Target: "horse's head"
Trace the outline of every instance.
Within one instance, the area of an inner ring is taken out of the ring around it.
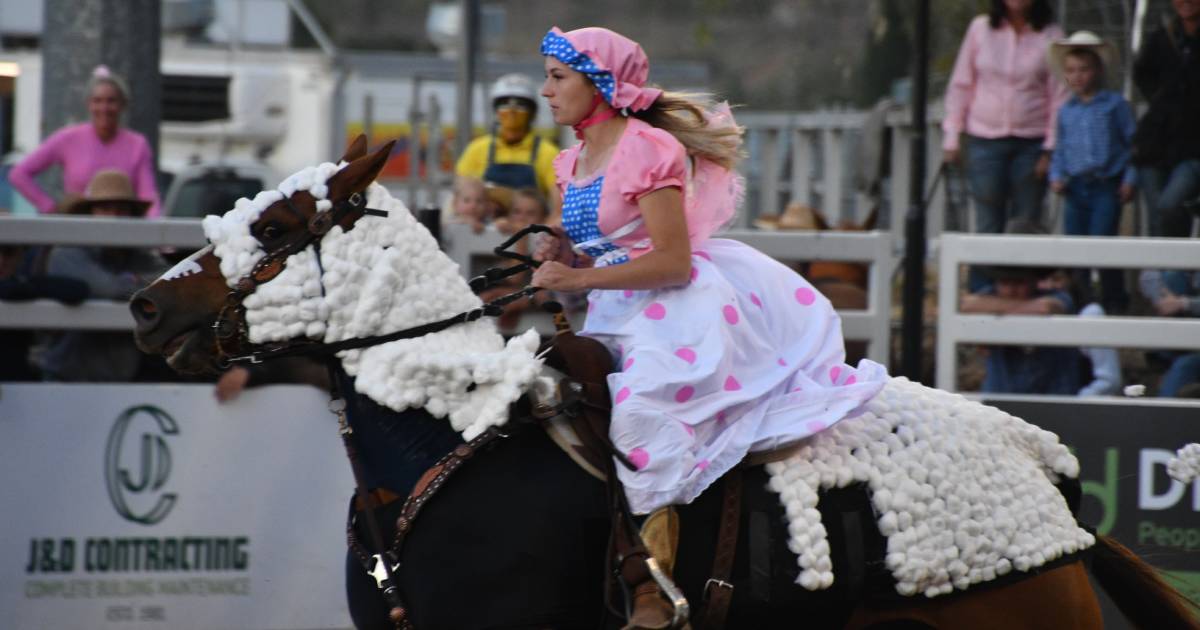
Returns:
[[[300,171],[282,182],[278,190],[262,191],[252,200],[242,199],[223,216],[207,216],[203,227],[210,244],[185,259],[132,298],[130,305],[136,324],[134,337],[142,351],[164,355],[173,369],[190,373],[212,372],[252,344],[278,343],[299,338],[316,341],[324,340],[330,332],[328,298],[338,292],[320,266],[319,249],[330,236],[347,234],[365,214],[365,192],[384,166],[392,147],[391,142],[368,156],[365,138],[361,135],[348,149],[340,165],[326,164]],[[379,195],[400,206],[376,185]]]

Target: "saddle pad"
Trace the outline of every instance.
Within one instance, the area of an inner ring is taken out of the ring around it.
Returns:
[[[863,481],[868,487],[879,530],[887,539],[886,567],[892,572],[899,595],[938,596],[998,578],[1015,569],[1024,572],[1094,545],[1095,537],[1079,526],[1056,484],[1061,476],[1076,478],[1079,464],[1057,436],[1000,410],[900,378],[893,378],[876,397],[863,406],[863,412],[805,440],[789,459],[767,464],[770,489],[779,494],[789,521],[789,545],[801,568],[797,582],[809,591],[829,588],[834,582],[828,539],[817,508],[819,491]]]

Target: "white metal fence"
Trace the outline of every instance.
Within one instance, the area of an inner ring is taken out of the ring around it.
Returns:
[[[994,265],[1171,269],[1200,269],[1200,241],[1187,239],[1116,238],[995,235],[971,235],[944,233],[940,239],[938,276],[939,280],[936,357],[936,388],[956,390],[956,346],[961,343],[1195,350],[1200,352],[1200,318],[1124,317],[1083,318],[1076,316],[1028,316],[963,314],[958,311],[960,265]]]
[[[888,360],[891,304],[891,280],[897,261],[892,251],[890,236],[884,232],[842,233],[761,232],[750,230],[733,230],[723,236],[748,243],[780,261],[821,260],[863,262],[869,265],[868,309],[860,311],[844,311],[842,315],[845,337],[868,342],[868,357],[885,364]],[[77,217],[0,217],[0,244],[128,246],[198,248],[205,243],[199,220],[174,219],[151,221],[136,219],[104,219]],[[78,306],[66,306],[51,299],[0,303],[0,328],[80,329],[85,330],[123,330],[131,328],[132,320],[124,303],[107,300],[89,300]],[[471,274],[504,237],[493,229],[475,235],[467,225],[444,225],[443,237],[445,250],[467,275]]]
[[[163,219],[157,220],[60,216],[38,216],[30,217],[0,216],[0,245],[56,245],[134,247],[175,247],[194,250],[205,244],[205,239],[198,219]],[[69,306],[47,298],[25,302],[0,301],[0,328],[39,329],[132,330],[133,322],[126,303],[109,300],[90,299],[77,306]]]
[[[1186,349],[1200,351],[1200,319],[1108,317],[1099,318],[972,315],[958,313],[959,267],[966,264],[1050,265],[1073,267],[1192,269],[1200,266],[1200,241],[1183,239],[1107,238],[1028,236],[987,236],[944,233],[934,248],[938,254],[939,297],[936,353],[937,387],[955,390],[956,345],[967,343]],[[841,313],[846,339],[868,341],[868,356],[881,363],[888,363],[892,314],[892,279],[898,263],[890,235],[885,232],[846,233],[826,232],[774,232],[734,229],[721,236],[743,241],[782,261],[815,260],[863,262],[869,265],[868,309]],[[199,221],[184,219],[155,220],[0,216],[0,245],[83,245],[197,248],[205,243]],[[133,323],[125,303],[91,299],[78,306],[68,306],[49,299],[24,302],[0,302],[0,329],[30,329],[128,330]],[[445,249],[467,275],[488,257],[502,238],[494,229],[476,235],[465,225],[446,225],[443,234]]]
[[[863,146],[865,141],[876,143],[880,151],[887,150],[887,174],[881,181],[880,200],[883,225],[895,228],[903,225],[903,217],[909,203],[911,166],[910,143],[913,136],[910,112],[898,107],[886,112],[879,138],[863,138],[863,128],[868,116],[864,111],[770,112],[737,113],[737,121],[746,128],[747,160],[743,162],[743,170],[748,180],[750,212],[741,217],[740,226],[747,227],[756,216],[778,214],[787,204],[794,201],[819,209],[833,222],[840,219],[861,220],[870,210],[871,199],[855,185],[874,166],[864,162]],[[942,159],[941,107],[931,107],[928,115],[926,187],[934,180]],[[942,189],[935,189],[930,199],[928,235],[936,237],[944,229],[945,199]]]
[[[887,366],[889,358],[891,303],[891,280],[898,262],[892,250],[890,234],[881,231],[853,233],[839,232],[772,232],[742,229],[725,231],[718,236],[742,241],[781,261],[810,261],[814,260],[859,262],[868,264],[868,307],[864,310],[841,311],[844,336],[849,340],[868,342],[867,356]],[[466,274],[479,267],[481,259],[491,259],[494,246],[503,239],[493,228],[475,235],[467,225],[447,225],[443,235],[443,247]]]

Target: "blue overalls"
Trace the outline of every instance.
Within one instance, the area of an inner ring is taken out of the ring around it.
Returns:
[[[494,133],[489,143],[487,165],[482,177],[483,181],[516,190],[524,188],[538,188],[538,181],[535,167],[541,136],[534,136],[529,163],[495,163],[495,155],[496,137]]]

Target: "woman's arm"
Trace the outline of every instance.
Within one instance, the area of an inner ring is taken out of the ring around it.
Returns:
[[[16,189],[32,204],[42,213],[52,213],[55,208],[55,201],[35,182],[34,177],[54,164],[62,162],[59,147],[61,140],[61,132],[52,135],[48,138],[31,153],[12,168],[9,174],[9,180]]]
[[[162,214],[161,203],[153,166],[153,160],[148,142],[142,140],[141,145],[140,157],[133,170],[132,181],[137,197],[141,199],[151,200],[152,204],[146,214],[146,218],[156,218]]]
[[[1158,91],[1163,64],[1157,53],[1160,38],[1164,37],[1165,33],[1161,29],[1153,32],[1143,41],[1142,47],[1135,59],[1133,66],[1133,81],[1144,99],[1148,102],[1153,100]]]
[[[1132,188],[1137,185],[1137,172],[1131,158],[1131,149],[1133,142],[1133,137],[1136,131],[1136,121],[1129,103],[1122,97],[1115,111],[1116,120],[1121,140],[1118,149],[1122,154],[1122,160],[1124,164],[1122,171],[1122,185]]]
[[[639,199],[638,204],[654,248],[645,254],[624,264],[580,269],[572,268],[557,262],[545,262],[534,274],[532,284],[546,289],[572,291],[595,289],[654,289],[685,284],[690,279],[691,265],[691,253],[681,191],[676,187],[667,187],[650,192]]]
[[[945,114],[943,120],[943,148],[949,156],[956,157],[959,149],[959,135],[964,131],[969,106],[975,87],[974,59],[978,49],[978,29],[973,22],[964,35],[947,88],[944,103]]]

